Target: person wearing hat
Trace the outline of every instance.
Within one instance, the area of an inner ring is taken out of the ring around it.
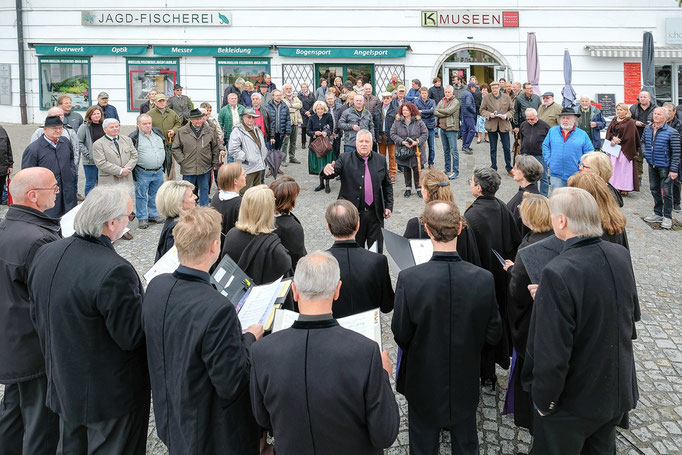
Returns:
[[[255,112],[253,108],[245,108],[241,114],[241,121],[232,131],[228,145],[228,155],[232,160],[241,164],[246,174],[246,184],[240,191],[241,197],[246,190],[261,183],[261,176],[262,172],[265,168],[265,158],[267,154],[266,141],[261,129],[255,123],[255,119],[262,117]]]
[[[562,109],[562,106],[554,102],[554,96],[553,92],[545,92],[542,96],[542,104],[537,110],[539,119],[546,123],[551,127],[557,126],[559,123],[559,115]]]
[[[566,187],[568,178],[579,170],[582,155],[594,151],[591,139],[584,131],[576,127],[576,122],[581,114],[568,107],[562,110],[560,114],[560,125],[550,128],[542,144],[543,156],[545,163],[549,170],[551,190],[562,187]]]
[[[166,95],[162,93],[156,94],[155,105],[147,112],[152,119],[152,126],[162,131],[163,135],[169,146],[182,124],[179,115],[172,109],[168,108],[168,103]],[[173,162],[171,166],[168,175],[171,180],[175,180],[175,163]]]
[[[178,114],[183,125],[187,123],[190,111],[195,108],[191,99],[187,96],[183,94],[183,87],[179,84],[174,84],[174,92],[173,96],[169,98],[167,106]]]
[[[54,207],[44,210],[46,215],[55,218],[59,218],[77,204],[73,173],[74,150],[70,141],[63,136],[63,122],[58,114],[46,118],[43,128],[43,134],[39,139],[31,143],[23,152],[21,168],[25,169],[31,167],[43,167],[49,169],[55,176],[57,183],[54,187],[44,188],[39,188],[40,191],[52,191],[57,193]]]
[[[480,113],[486,120],[485,125],[490,141],[490,147],[491,167],[497,171],[497,144],[499,136],[503,148],[506,171],[511,174],[512,167],[511,162],[509,132],[511,128],[510,122],[514,116],[513,102],[507,93],[501,93],[499,83],[495,81],[490,83],[491,92],[484,97],[481,104]]]
[[[398,85],[396,89],[395,90],[396,95],[394,99],[393,97],[392,104],[393,108],[398,112],[398,108],[406,101],[406,89],[404,85]]]
[[[209,203],[209,185],[211,170],[220,166],[220,140],[215,133],[215,129],[206,124],[206,115],[198,109],[193,109],[189,115],[189,123],[179,129],[172,145],[172,151],[174,159],[180,165],[180,169],[183,179],[198,187],[200,205],[206,207]]]
[[[395,145],[390,136],[390,131],[396,116],[397,111],[392,103],[393,97],[391,91],[386,91],[381,94],[382,100],[382,104],[377,106],[375,109],[373,118],[375,130],[375,139],[378,146],[378,152],[385,157],[388,156],[390,182],[395,183],[397,168],[397,164],[395,160]]]
[[[100,92],[97,98],[98,104],[102,109],[104,113],[104,119],[113,118],[117,120],[120,121],[117,110],[114,106],[109,104],[109,96],[107,92]]]

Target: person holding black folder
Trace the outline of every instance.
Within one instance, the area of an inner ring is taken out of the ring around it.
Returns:
[[[441,428],[449,429],[453,454],[479,454],[476,421],[476,412],[479,400],[479,382],[480,354],[484,344],[495,345],[502,334],[502,324],[495,297],[494,279],[491,273],[462,260],[457,251],[458,236],[462,229],[462,219],[456,205],[449,201],[433,201],[428,203],[421,218],[433,245],[434,253],[430,261],[401,271],[396,286],[395,308],[391,327],[397,344],[402,350],[395,389],[408,399],[408,412],[410,453],[414,455],[437,454]]]
[[[172,454],[229,454],[259,455],[260,432],[251,411],[249,395],[249,351],[252,344],[263,335],[263,325],[257,324],[250,326],[244,335],[234,306],[212,287],[208,271],[220,255],[221,215],[213,209],[204,207],[187,210],[181,214],[174,230],[175,243],[181,264],[174,273],[158,275],[149,284],[142,308],[142,324],[145,331],[157,433]]]

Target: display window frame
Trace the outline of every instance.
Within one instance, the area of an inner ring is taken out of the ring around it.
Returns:
[[[321,76],[320,72],[322,67],[333,67],[342,69],[342,79],[344,82],[348,80],[349,69],[352,70],[358,67],[365,66],[370,67],[370,80],[369,82],[374,88],[376,79],[375,64],[373,63],[360,62],[342,63],[330,63],[324,62],[320,63],[315,63],[314,72],[314,78],[315,88],[320,87],[320,80]],[[333,78],[330,84],[328,80],[328,86],[333,85]],[[363,83],[367,83],[369,81],[363,81]]]
[[[236,66],[246,66],[265,65],[266,69],[265,74],[271,74],[271,58],[267,57],[255,57],[251,58],[245,57],[215,57],[216,71],[216,107],[213,112],[220,111],[224,90],[227,85],[221,85],[221,79],[222,75],[220,70],[221,66],[233,65]]]
[[[172,96],[172,86],[180,83],[180,69],[179,58],[168,57],[162,58],[134,57],[126,58],[126,104],[128,112],[140,112],[140,107],[135,108],[134,103],[135,100],[133,92],[134,87],[133,78],[134,73],[148,71],[141,69],[134,69],[134,67],[151,66],[149,65],[160,66],[174,66],[174,70],[159,70],[159,74],[170,74],[175,73],[175,77],[172,82],[171,87],[171,93],[165,93],[167,97]]]
[[[79,103],[75,99],[73,110],[78,111],[86,111],[92,104],[92,95],[91,58],[88,56],[38,56],[39,88],[39,110],[46,111],[57,105],[57,99],[59,95],[70,95],[73,101],[75,97],[73,93],[65,92],[57,92],[60,94],[56,96],[52,90],[52,100],[54,104],[46,107],[43,104],[43,97],[45,92],[43,88],[44,79],[43,70],[43,65],[87,65],[87,80],[88,86],[87,93],[87,106],[81,107]]]

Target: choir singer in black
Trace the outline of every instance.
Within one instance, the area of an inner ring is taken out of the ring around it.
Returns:
[[[398,392],[406,396],[408,404],[409,440],[411,455],[431,455],[438,452],[440,431],[444,428],[450,430],[452,454],[479,454],[476,421],[476,411],[479,399],[480,354],[485,342],[494,346],[502,335],[502,324],[496,301],[494,281],[491,273],[462,260],[457,252],[457,237],[462,229],[462,219],[456,205],[449,201],[432,201],[427,204],[421,219],[433,244],[434,252],[430,261],[404,270],[399,274],[396,287],[395,308],[391,327],[397,344],[403,350],[396,386]]]
[[[377,250],[380,254],[383,250],[383,237],[381,233],[381,228],[384,224],[384,219],[390,218],[393,207],[393,190],[386,163],[385,157],[372,151],[372,133],[367,130],[359,130],[356,136],[356,151],[344,153],[334,162],[327,164],[322,172],[330,178],[341,176],[341,187],[337,198],[348,200],[355,205],[360,214],[360,228],[356,235],[356,241],[361,246],[371,247],[378,241]]]

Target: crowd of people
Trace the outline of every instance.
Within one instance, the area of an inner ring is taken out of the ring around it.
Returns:
[[[373,96],[370,84],[323,84],[294,93],[291,83],[278,90],[269,76],[256,88],[239,79],[226,89],[216,121],[207,102],[197,109],[176,85],[173,102],[155,93],[130,136],[119,135],[120,125],[104,91],[82,120],[62,97],[22,156],[22,165],[9,186],[13,201],[0,225],[0,282],[9,295],[0,305],[0,383],[6,384],[0,421],[0,445],[13,453],[61,453],[144,454],[152,397],[158,435],[172,453],[275,453],[375,454],[395,443],[401,420],[389,377],[395,375],[396,391],[407,398],[410,453],[436,454],[442,429],[451,433],[452,453],[478,454],[476,415],[481,387],[497,388],[496,368],[510,369],[504,411],[534,436],[533,454],[615,453],[615,426],[628,427],[628,412],[636,406],[638,397],[632,345],[640,312],[622,208],[624,195],[639,188],[638,155],[646,159],[655,212],[644,220],[669,228],[679,200],[680,134],[674,106],[654,107],[646,91],[632,108],[620,104],[605,137],[620,153],[603,153],[599,132],[607,125],[600,112],[583,96],[575,108],[557,107],[550,92],[534,96],[531,85],[494,81],[482,87],[474,80],[444,86],[437,77],[429,90],[414,79],[409,92],[395,74],[385,92]],[[257,286],[290,276],[294,283],[284,306],[300,314],[292,328],[265,335],[262,324],[241,327],[235,307],[211,285],[210,272],[228,255]],[[288,164],[295,165],[299,130],[310,173],[320,178],[315,191],[331,192],[330,182],[338,181],[338,199],[326,208],[323,222],[333,238],[328,250],[308,253],[303,226],[293,212],[302,187],[295,179],[265,164],[269,151],[281,149]],[[407,222],[404,238],[430,239],[434,253],[428,262],[402,270],[392,285],[381,229],[394,209],[394,185],[398,171],[404,173],[406,198],[414,191],[426,205]],[[155,255],[157,261],[175,245],[180,265],[175,272],[158,276],[144,288],[136,269],[112,247],[135,217],[143,230],[150,223],[163,224]],[[376,308],[392,315],[391,330],[399,350],[396,369],[374,341],[340,327],[336,319]],[[490,142],[491,163],[467,176],[473,203],[461,214],[449,185],[459,176],[458,135],[463,153],[470,153],[473,140]],[[496,196],[502,182],[496,163],[498,137],[502,144],[506,169],[520,189],[507,203]],[[58,219],[81,200],[72,237],[62,238]],[[78,197],[76,175],[81,158],[86,173],[85,197]],[[435,134],[443,143],[445,169],[435,169]],[[182,178],[172,175],[177,164]]]

